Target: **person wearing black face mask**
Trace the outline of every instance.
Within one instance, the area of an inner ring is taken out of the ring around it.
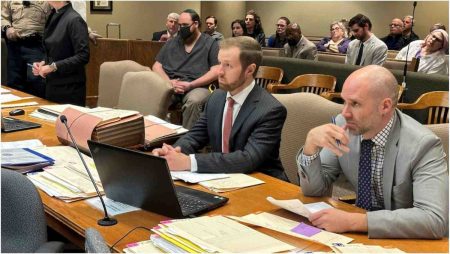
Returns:
[[[172,101],[173,104],[181,103],[183,113],[182,118],[182,123],[183,127],[190,129],[195,123],[199,117],[202,109],[207,97],[210,93],[208,89],[208,85],[217,80],[218,53],[219,49],[217,42],[211,36],[200,31],[201,23],[199,15],[193,10],[187,9],[181,13],[178,20],[180,27],[178,35],[173,39],[167,42],[156,57],[156,61],[151,70],[156,72],[164,79],[169,80],[173,88],[174,94]]]
[[[298,24],[293,23],[287,26],[286,32],[286,36],[287,42],[284,46],[284,53],[286,57],[305,59],[315,60],[317,55],[317,49],[314,43],[310,41],[304,36],[302,35],[301,30]]]

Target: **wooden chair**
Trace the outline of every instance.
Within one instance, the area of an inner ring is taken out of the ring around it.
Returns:
[[[324,92],[329,91],[334,92],[335,87],[336,83],[336,79],[334,76],[321,74],[304,74],[296,77],[287,85],[279,84],[270,84],[267,89],[271,93],[276,93],[280,90],[287,90],[298,89],[302,92],[313,93],[319,95]]]
[[[342,100],[340,93],[341,92],[327,92],[329,91],[319,94],[323,97],[329,100],[333,101]],[[398,85],[399,92],[398,93],[398,100],[399,102],[402,96],[404,91],[404,87],[400,85]]]
[[[404,70],[405,61],[404,60],[388,59],[387,59],[383,65],[385,68],[393,70]],[[419,65],[419,59],[413,57],[412,60],[407,62],[407,71],[416,72],[417,72]]]
[[[400,51],[394,50],[388,50],[387,53],[387,59],[395,59],[397,55],[399,52]]]
[[[255,80],[255,84],[258,85],[263,88],[267,89],[268,85],[272,83],[277,84],[279,84],[283,78],[284,72],[282,69],[276,67],[264,66],[260,66],[256,75]]]
[[[428,109],[428,113],[427,124],[434,124],[449,123],[449,91],[432,91],[434,92],[429,92],[421,95],[415,102],[410,104],[406,103],[399,103],[398,108],[402,110],[406,109],[409,110],[419,110]]]

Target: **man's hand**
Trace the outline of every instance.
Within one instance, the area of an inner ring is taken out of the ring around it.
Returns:
[[[166,32],[165,34],[162,35],[159,40],[161,42],[165,42],[169,40],[170,39],[169,34],[168,36]]]
[[[101,38],[103,37],[95,32],[97,31],[90,31],[88,35],[89,35],[89,39],[95,44],[93,45],[97,45],[97,38]]]
[[[174,88],[174,92],[180,94],[184,94],[188,92],[192,89],[192,86],[190,82],[184,81],[174,80],[174,82],[172,82],[172,84]]]
[[[355,213],[351,213],[340,210],[333,208],[325,209],[310,215],[309,219],[314,226],[324,229],[329,232],[342,233],[351,231],[352,232],[368,232],[367,218],[366,214]]]
[[[45,62],[43,61],[39,62],[35,62],[33,63],[32,72],[34,76],[39,76],[39,72],[41,67],[45,65]]]
[[[347,145],[349,141],[348,136],[344,128],[338,126],[333,124],[326,124],[312,129],[308,132],[303,151],[304,155],[310,156],[318,152],[320,148],[327,148],[338,156],[342,156],[344,152],[349,152],[350,150]],[[339,139],[339,145],[337,144],[338,142]]]
[[[8,39],[8,40],[15,41],[20,38],[20,36],[17,32],[13,27],[9,27],[9,29],[8,27],[6,31],[6,35]]]
[[[189,170],[191,165],[190,158],[189,156],[182,153],[180,147],[175,148],[169,145],[165,144],[160,148],[152,150],[152,154],[156,156],[160,156],[165,158],[171,171],[178,171]]]
[[[42,78],[46,78],[46,77],[48,74],[53,72],[55,70],[49,65],[42,65],[44,66],[40,66],[39,70],[39,74]]]

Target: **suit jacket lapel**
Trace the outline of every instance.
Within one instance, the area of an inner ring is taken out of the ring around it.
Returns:
[[[250,115],[255,108],[257,103],[259,100],[261,93],[261,89],[263,89],[256,85],[255,86],[250,93],[244,102],[244,103],[241,107],[238,114],[232,127],[230,138],[230,149],[233,145],[233,143],[234,137],[242,126],[244,122]]]
[[[398,152],[398,142],[400,135],[401,122],[399,116],[395,111],[396,117],[395,122],[389,135],[386,145],[385,149],[385,153],[383,165],[383,192],[385,209],[391,210],[391,201],[393,182],[396,160]]]

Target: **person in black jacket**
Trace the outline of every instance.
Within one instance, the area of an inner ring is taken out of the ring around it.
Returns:
[[[44,61],[33,63],[33,75],[39,75],[46,79],[46,99],[59,103],[66,103],[84,106],[86,94],[86,79],[85,66],[89,60],[89,40],[87,24],[83,19],[72,7],[70,1],[50,1],[49,3],[53,9],[46,23],[44,31],[43,43],[46,55]]]
[[[152,41],[167,41],[175,37],[178,33],[179,27],[178,22],[179,14],[175,13],[171,13],[167,15],[166,27],[167,29],[162,31],[154,32],[152,37]]]

